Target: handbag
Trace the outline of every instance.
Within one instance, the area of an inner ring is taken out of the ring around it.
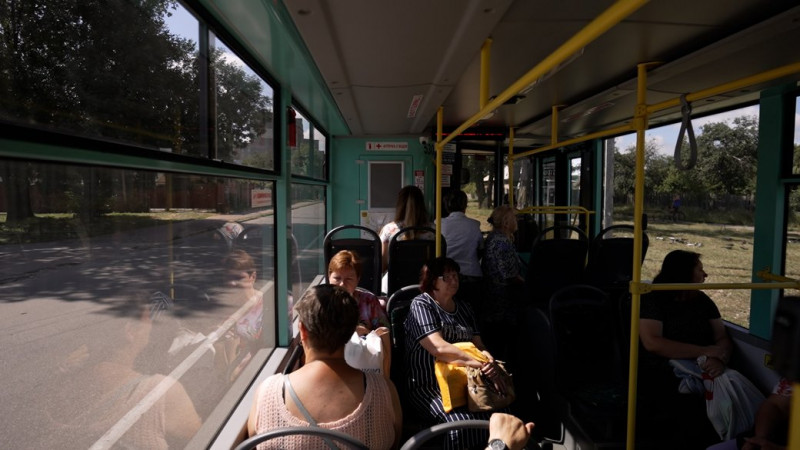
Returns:
[[[468,409],[472,412],[491,411],[509,406],[515,400],[515,393],[512,376],[505,368],[502,362],[495,361],[496,366],[500,374],[499,376],[505,385],[505,394],[501,394],[495,387],[491,380],[484,376],[480,369],[471,367],[467,368],[467,385]]]

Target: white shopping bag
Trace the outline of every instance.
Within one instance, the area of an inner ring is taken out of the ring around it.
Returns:
[[[346,361],[351,367],[362,370],[381,370],[383,361],[382,342],[380,337],[373,331],[362,337],[354,332],[350,339],[346,344],[344,354]]]

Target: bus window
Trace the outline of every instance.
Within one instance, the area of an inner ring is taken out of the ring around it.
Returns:
[[[292,236],[290,236],[292,294],[294,298],[298,299],[317,275],[325,272],[322,266],[323,262],[321,257],[324,237],[326,233],[326,220],[325,187],[306,184],[292,183]],[[289,310],[291,314],[291,304]]]
[[[144,434],[183,448],[192,436],[156,432],[146,424],[156,419],[172,423],[179,412],[164,410],[164,393],[157,392],[161,385],[182,401],[180,414],[186,414],[187,426],[196,428],[217,408],[231,407],[220,402],[234,387],[264,362],[267,348],[275,346],[274,270],[261,262],[274,259],[263,246],[246,247],[242,238],[273,233],[273,182],[140,170],[34,162],[4,159],[0,161],[0,191],[14,193],[14,197],[0,196],[5,213],[0,216],[0,240],[5,250],[0,256],[0,293],[4,335],[0,340],[3,364],[0,370],[5,386],[0,413],[16,420],[3,422],[0,431],[10,446],[89,448],[105,434],[113,443],[137,446]],[[137,406],[149,412],[139,419],[128,412]],[[235,261],[225,257],[235,252]]]
[[[652,279],[658,272],[664,257],[670,250],[683,249],[700,253],[710,283],[746,283],[752,281],[755,179],[757,166],[756,155],[758,143],[758,107],[752,106],[692,120],[697,142],[697,163],[688,170],[677,169],[674,160],[674,150],[680,125],[676,124],[651,129],[646,132],[645,155],[645,181],[646,185],[644,211],[648,216],[648,233],[650,245],[642,271],[642,279]],[[635,134],[616,138],[615,146],[613,187],[614,191],[613,223],[632,223],[635,146]],[[724,319],[744,327],[749,327],[750,307],[750,290],[721,290],[707,292],[717,304]],[[689,144],[684,140],[681,157],[684,162],[689,159]]]
[[[466,168],[469,173],[469,181],[460,187],[468,196],[467,216],[480,222],[482,231],[491,231],[491,226],[487,221],[494,207],[495,167],[495,158],[493,153],[468,150],[462,150],[461,168]]]
[[[793,137],[794,135],[793,144],[794,144],[793,157],[792,174],[800,174],[800,96],[797,96],[795,103],[795,111],[794,118],[795,116],[794,130]]]

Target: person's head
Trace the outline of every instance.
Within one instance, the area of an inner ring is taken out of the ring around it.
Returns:
[[[509,205],[501,205],[494,209],[490,217],[489,221],[492,225],[494,230],[499,231],[509,236],[513,236],[517,229],[517,219],[514,211]]]
[[[344,346],[353,333],[357,325],[359,313],[357,301],[343,288],[328,284],[311,287],[294,307],[296,312],[307,343],[310,347],[327,354],[333,353]]]
[[[446,207],[449,212],[465,212],[467,205],[468,201],[466,193],[460,190],[456,190],[449,193],[447,200]]]
[[[352,295],[357,287],[361,276],[361,265],[356,254],[348,250],[342,250],[333,256],[329,262],[328,271],[328,281],[332,284],[343,288]]]
[[[665,256],[660,272],[653,280],[654,283],[702,283],[705,279],[707,275],[704,271],[702,262],[700,260],[700,254],[695,252],[680,250],[674,250]]]
[[[256,273],[254,261],[250,255],[243,250],[237,249],[230,252],[223,260],[222,265],[225,272],[225,281],[232,286],[240,286],[244,284],[251,284],[255,281]]]
[[[422,291],[432,295],[438,291],[442,293],[449,293],[451,296],[455,294],[459,286],[459,276],[460,268],[457,262],[450,258],[444,257],[438,257],[431,260],[424,265],[421,272],[420,288]]]
[[[417,186],[409,185],[402,188],[398,194],[394,220],[395,222],[402,221],[405,227],[418,226],[423,226],[428,224],[428,215],[426,210],[422,191]]]

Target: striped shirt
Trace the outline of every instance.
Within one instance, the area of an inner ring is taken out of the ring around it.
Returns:
[[[454,312],[448,312],[441,308],[429,294],[423,292],[412,301],[409,313],[404,324],[406,335],[406,356],[405,365],[410,401],[417,414],[439,423],[463,420],[488,420],[491,413],[477,413],[469,412],[466,407],[456,408],[450,413],[444,413],[440,390],[435,376],[434,357],[419,344],[421,339],[438,331],[444,340],[451,343],[472,341],[479,333],[473,313],[467,304],[455,300],[456,308]],[[450,432],[445,441],[445,448],[461,449],[484,443],[488,442],[488,432],[484,430],[458,430]]]

